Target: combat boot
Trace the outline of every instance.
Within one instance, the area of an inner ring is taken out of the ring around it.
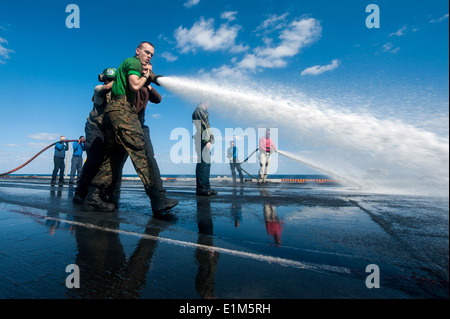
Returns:
[[[111,194],[107,196],[107,202],[114,204],[117,209],[119,206],[120,195],[121,193],[120,189],[116,190],[114,190]]]
[[[115,210],[115,205],[111,203],[109,203],[105,201],[101,198],[101,193],[100,189],[95,187],[91,186],[89,190],[89,192],[85,199],[84,198],[82,209],[84,211],[95,211],[110,212]]]
[[[84,200],[78,193],[75,193],[74,197],[73,198],[73,203],[76,204],[82,205]]]
[[[149,190],[145,192],[148,194],[148,195],[151,201],[151,205],[153,213],[156,214],[164,212],[169,210],[178,205],[178,201],[174,199],[167,198],[165,195],[165,191],[163,190]]]

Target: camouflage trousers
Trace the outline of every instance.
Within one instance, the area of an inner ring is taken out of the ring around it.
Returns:
[[[97,174],[92,180],[91,184],[95,187],[103,189],[113,186],[119,176],[121,177],[123,165],[129,155],[133,165],[147,192],[160,188],[161,179],[157,173],[159,181],[155,180],[152,165],[146,153],[146,139],[134,105],[125,100],[112,100],[106,107],[103,120],[105,131],[105,154],[101,165]]]

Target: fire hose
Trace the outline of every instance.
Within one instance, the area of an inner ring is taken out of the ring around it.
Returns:
[[[242,162],[238,164],[242,164],[246,162],[258,149],[257,147],[243,162]],[[241,168],[246,174],[255,179],[257,179],[256,177],[252,175],[242,168],[242,165]]]
[[[4,173],[0,174],[0,177],[2,177],[10,174],[24,167],[40,155],[45,151],[59,142],[59,141],[51,144],[46,147],[39,152],[26,162],[18,167],[14,169]],[[240,164],[242,164],[246,162],[258,149],[257,147],[244,161],[240,162]],[[242,169],[245,173],[253,178],[257,179],[257,178],[249,173],[241,167]],[[79,140],[66,140],[66,142],[74,142]]]
[[[36,158],[45,151],[60,141],[56,142],[55,142],[49,145],[43,149],[30,159],[26,162],[20,166],[14,169],[4,173],[0,174],[0,177],[2,177],[10,174],[22,168],[28,164]],[[79,140],[66,140],[65,142],[69,143],[70,142],[75,142]]]

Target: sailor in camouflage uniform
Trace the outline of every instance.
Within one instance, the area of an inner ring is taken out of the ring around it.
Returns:
[[[89,114],[85,126],[86,141],[85,146],[87,157],[83,167],[81,175],[78,181],[73,200],[74,203],[81,204],[88,193],[92,178],[95,176],[102,163],[105,149],[105,132],[103,124],[103,114],[107,104],[111,101],[111,90],[117,71],[115,68],[107,68],[98,77],[99,81],[104,83],[95,87],[92,99],[93,104],[93,108]]]
[[[114,179],[120,171],[127,153],[130,157],[134,167],[144,186],[145,190],[151,201],[152,210],[154,214],[169,210],[178,204],[176,200],[167,198],[156,186],[152,177],[152,170],[146,154],[146,145],[144,135],[134,103],[136,92],[155,79],[154,73],[148,70],[141,78],[142,66],[149,63],[154,53],[154,46],[148,42],[142,42],[136,50],[136,56],[124,60],[118,69],[117,75],[112,88],[112,100],[106,107],[103,120],[105,128],[105,140],[106,146],[104,159],[97,175],[93,178],[89,192],[83,204],[83,210],[114,211],[115,205],[106,201],[104,196],[107,188],[113,185]]]

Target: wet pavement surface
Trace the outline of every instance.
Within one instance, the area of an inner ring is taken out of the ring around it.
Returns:
[[[212,187],[220,192],[218,196],[200,197],[195,196],[195,181],[164,181],[169,196],[181,202],[170,213],[157,218],[152,215],[149,201],[140,181],[124,181],[119,209],[112,213],[82,212],[80,206],[72,203],[74,186],[52,186],[44,179],[1,178],[0,183],[0,299],[62,298],[237,299],[331,299],[337,298],[384,299],[448,298],[449,242],[449,198],[370,194],[335,186],[271,183],[262,187],[250,182],[234,185],[230,182],[212,180]],[[75,271],[68,265],[77,265],[79,272]],[[80,288],[70,288],[78,280]]]

